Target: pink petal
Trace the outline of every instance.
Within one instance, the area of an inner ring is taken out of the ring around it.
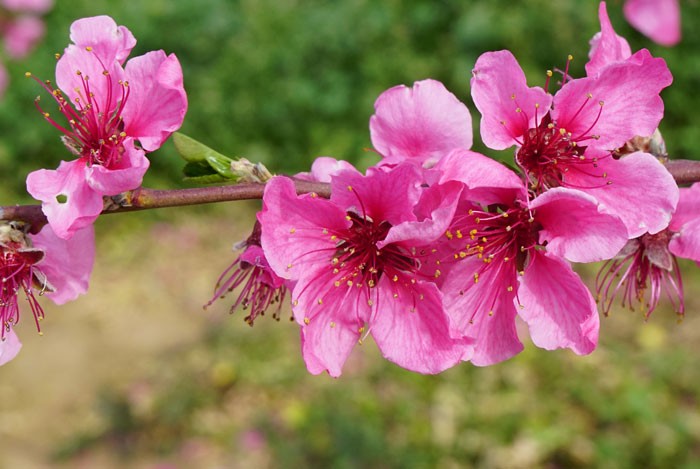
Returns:
[[[44,13],[51,9],[53,6],[53,0],[2,0],[0,3],[5,9],[15,12],[21,12]]]
[[[16,59],[20,59],[28,55],[40,39],[44,36],[45,30],[44,22],[39,18],[32,16],[21,16],[7,24],[3,33],[4,36],[5,48],[11,58]]]
[[[355,169],[353,165],[346,161],[337,159],[330,157],[322,156],[316,158],[312,164],[310,172],[306,172],[300,173],[294,176],[295,178],[310,181],[329,183],[331,182],[331,176],[335,175],[344,170],[351,170]]]
[[[302,326],[302,353],[309,372],[316,375],[326,370],[333,378],[341,375],[343,366],[353,348],[360,338],[359,324],[345,322],[333,312],[329,310],[326,314],[319,314],[306,325]]]
[[[414,165],[405,164],[388,171],[370,171],[366,177],[355,170],[341,171],[332,178],[331,189],[331,199],[337,206],[352,210],[361,215],[367,215],[374,220],[382,220],[397,225],[405,221],[411,221],[416,219],[413,209],[422,192],[418,186],[421,182],[421,173]]]
[[[664,60],[660,58],[654,58],[645,50],[641,50],[625,61],[611,64],[604,68],[596,78],[587,77],[567,82],[554,98],[553,118],[559,127],[572,134],[574,141],[587,137],[578,144],[609,151],[615,150],[634,136],[651,136],[663,116],[664,106],[659,94],[661,90],[671,84],[672,77]]]
[[[0,366],[4,365],[16,357],[20,350],[22,345],[12,327],[10,330],[5,332],[4,340],[0,340]]]
[[[423,245],[428,244],[442,237],[451,224],[462,190],[462,185],[454,181],[439,185],[434,185],[424,190],[420,200],[414,210],[419,216],[419,221],[406,221],[390,228],[385,239],[377,244],[377,248],[382,248],[388,244],[399,243],[406,245]]]
[[[129,83],[129,96],[123,112],[126,133],[140,141],[142,147],[149,152],[158,149],[167,138],[182,125],[188,106],[187,97],[184,89],[182,70],[177,57],[173,54],[166,56],[163,50],[149,52],[142,56],[129,59],[125,69],[126,77]]]
[[[551,96],[539,87],[528,88],[524,73],[512,53],[506,50],[484,53],[478,59],[472,72],[471,87],[472,97],[476,106],[482,115],[480,127],[481,135],[485,145],[492,149],[501,150],[517,144],[517,140],[530,128],[536,127],[539,118],[546,114],[550,107],[552,100]]]
[[[700,214],[696,212],[696,218],[688,221],[681,227],[677,235],[674,236],[669,243],[669,250],[676,256],[700,262]]]
[[[55,292],[46,295],[55,303],[60,305],[73,300],[87,291],[95,257],[94,227],[91,225],[79,230],[68,240],[58,238],[48,224],[37,235],[30,235],[35,246],[45,251],[45,256],[40,265],[42,271],[46,276],[50,284],[55,288]]]
[[[97,16],[79,19],[72,23],[70,30],[70,39],[79,49],[92,48],[94,53],[102,60],[106,67],[110,67],[112,62],[116,61],[121,64],[125,61],[136,43],[136,40],[130,31],[124,26],[117,26],[116,22],[109,16]]]
[[[561,259],[540,254],[535,254],[531,258],[524,275],[520,279],[520,286],[518,292],[518,299],[522,306],[518,313],[528,324],[533,342],[539,347],[549,350],[560,348],[569,348],[579,355],[591,353],[598,343],[599,319],[595,303],[590,293],[577,274],[573,272],[568,264]]]
[[[320,265],[328,265],[330,271],[330,262],[336,249],[336,240],[331,236],[333,232],[343,230],[350,226],[351,222],[345,219],[346,212],[328,200],[310,195],[297,196],[292,181],[285,177],[275,177],[267,183],[263,199],[263,209],[258,215],[258,219],[262,225],[261,244],[271,267],[279,277],[298,280],[309,266]]]
[[[431,79],[414,83],[413,89],[402,85],[394,87],[381,94],[375,103],[375,113],[370,119],[370,131],[373,147],[384,157],[383,164],[397,164],[409,159],[421,164],[429,160],[435,161],[454,148],[470,148],[472,144],[471,116],[466,106],[462,103],[439,82]]]
[[[378,285],[379,297],[376,303],[381,306],[370,322],[370,331],[385,358],[408,370],[426,374],[435,374],[453,366],[461,361],[468,349],[469,340],[451,338],[449,332],[449,322],[442,305],[442,296],[434,284],[424,283],[413,285],[412,289],[395,287],[390,279],[384,275]]]
[[[517,285],[514,272],[501,271],[495,263],[491,268],[483,269],[484,262],[474,256],[457,262],[452,269],[443,276],[445,280],[441,288],[444,295],[444,306],[450,318],[451,336],[456,337],[465,337],[474,341],[474,349],[470,358],[471,362],[478,366],[486,366],[506,360],[522,351],[523,346],[518,338],[515,323],[516,311],[513,302]],[[474,282],[474,275],[479,271],[479,283]]]
[[[433,169],[440,172],[438,182],[442,184],[449,181],[460,181],[469,189],[468,198],[487,205],[509,199],[513,199],[519,196],[524,196],[525,187],[522,179],[514,172],[499,162],[478,153],[467,150],[454,150],[442,159]]]
[[[150,162],[145,156],[145,151],[135,147],[133,139],[127,138],[123,143],[125,151],[116,167],[109,168],[99,165],[93,165],[88,167],[86,171],[86,180],[90,187],[96,192],[102,195],[110,196],[119,194],[126,191],[136,189],[141,185],[143,177],[149,166]]]
[[[601,27],[601,31],[594,36],[590,42],[591,48],[589,54],[590,59],[585,66],[586,72],[589,77],[596,75],[603,68],[609,64],[624,60],[631,55],[631,50],[627,41],[622,37],[616,34],[613,28],[607,13],[605,2],[601,2],[599,8],[599,18]]]
[[[530,209],[534,211],[534,218],[542,227],[539,233],[539,243],[547,242],[547,252],[562,257],[574,262],[593,262],[614,257],[626,243],[628,239],[626,227],[617,216],[603,213],[595,198],[580,191],[559,187],[546,191],[531,202]]]
[[[79,110],[90,101],[101,109],[112,113],[116,108],[123,91],[119,82],[124,80],[124,72],[121,66],[111,57],[101,57],[95,50],[89,51],[71,44],[66,49],[56,65],[56,83],[67,99]]]
[[[606,173],[609,184],[602,184],[600,178],[590,177],[587,173],[571,171],[566,177],[566,182],[583,190],[597,199],[604,211],[618,216],[627,228],[629,238],[635,238],[647,232],[654,234],[664,229],[668,225],[679,198],[678,188],[673,178],[663,165],[653,155],[637,152],[616,160],[610,157],[601,158],[598,162],[599,171]]]
[[[93,223],[103,209],[103,203],[102,196],[90,188],[85,179],[87,168],[83,160],[76,160],[69,162],[61,161],[58,170],[38,170],[29,174],[26,182],[28,192],[36,199],[42,201],[42,209],[56,235],[64,239],[68,239],[79,230]],[[56,198],[65,196],[65,201],[61,202]]]
[[[680,188],[679,201],[675,212],[668,228],[677,232],[681,230],[683,225],[691,221],[700,217],[700,183],[696,183],[688,188]]]
[[[678,0],[626,0],[623,9],[624,15],[631,25],[657,43],[666,46],[672,46],[677,44],[681,38],[681,21],[680,8]]]

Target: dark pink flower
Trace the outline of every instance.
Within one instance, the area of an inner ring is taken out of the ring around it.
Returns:
[[[614,259],[608,261],[601,269],[596,279],[597,291],[604,313],[608,314],[617,295],[622,296],[622,305],[634,310],[636,303],[648,319],[665,293],[680,317],[685,311],[682,279],[678,264],[677,257],[690,259],[700,263],[700,183],[696,183],[690,188],[681,188],[678,206],[668,227],[657,234],[645,234],[629,241]]]
[[[62,304],[72,300],[86,291],[94,260],[94,232],[91,226],[77,232],[71,240],[64,240],[56,236],[48,224],[37,235],[27,234],[17,223],[11,222],[0,225],[0,274],[2,278],[2,289],[0,293],[0,364],[5,363],[15,356],[21,345],[12,328],[20,321],[20,310],[18,300],[20,294],[26,297],[37,328],[40,332],[40,322],[44,317],[44,311],[35,295],[46,295],[57,304]]]
[[[441,236],[453,214],[459,190],[456,184],[434,189],[420,189],[420,170],[412,165],[401,165],[390,171],[370,170],[365,177],[355,170],[343,171],[332,177],[332,195],[330,201],[311,194],[297,196],[292,182],[285,178],[274,178],[266,186],[263,211],[258,215],[262,226],[262,245],[271,267],[280,276],[295,282],[292,294],[293,316],[302,327],[302,349],[307,368],[314,374],[326,371],[333,377],[340,376],[343,365],[355,344],[371,333],[384,357],[407,369],[423,373],[437,373],[459,362],[464,353],[466,341],[449,337],[448,318],[442,306],[442,296],[431,277],[427,278],[419,272],[421,260],[429,253],[430,243]]]
[[[244,318],[247,323],[252,326],[256,318],[274,305],[277,305],[272,317],[279,320],[281,307],[287,294],[287,287],[284,279],[280,278],[270,267],[260,243],[261,231],[260,224],[256,223],[252,234],[243,242],[233,248],[238,249],[244,250],[221,275],[217,281],[214,294],[212,298],[205,307],[209,306],[218,299],[235,290],[239,289],[237,298],[229,310],[232,314],[239,306],[244,310],[250,310],[249,314]]]
[[[396,86],[382,93],[375,102],[375,113],[370,119],[370,130],[372,143],[375,149],[383,158],[381,165],[394,165],[408,161],[421,165],[431,166],[443,156],[455,148],[470,149],[472,144],[472,132],[471,115],[466,106],[462,103],[438,81],[428,79],[414,83],[412,88],[402,85]]]
[[[181,67],[175,55],[157,51],[133,58],[123,65],[135,42],[133,35],[124,26],[119,26],[108,16],[80,19],[71,25],[71,38],[74,43],[68,46],[57,64],[56,79],[58,88],[54,89],[48,84],[43,85],[57,103],[67,123],[59,123],[48,113],[44,113],[47,120],[64,133],[63,142],[78,159],[68,162],[62,161],[57,170],[37,170],[27,177],[27,187],[30,194],[41,201],[44,212],[57,235],[66,238],[94,221],[103,208],[102,196],[112,196],[138,187],[150,163],[144,154],[156,150],[181,124],[188,106],[182,80]]]
[[[607,13],[605,2],[601,2],[599,6],[599,19],[601,27],[601,31],[594,35],[590,42],[589,60],[585,66],[586,72],[588,76],[594,76],[601,70],[612,63],[623,61],[632,55],[630,46],[624,38],[616,34],[613,28]]]
[[[643,34],[659,44],[666,46],[672,46],[677,44],[681,39],[681,21],[680,8],[678,0],[626,0],[623,9],[625,17],[629,23]]]
[[[526,172],[530,189],[538,194],[555,187],[566,187],[583,191],[597,199],[604,210],[619,216],[628,228],[630,238],[647,232],[656,233],[667,225],[678,197],[677,186],[668,172],[652,155],[639,152],[617,159],[612,154],[634,136],[652,136],[663,115],[663,104],[659,92],[671,83],[671,75],[663,59],[653,57],[644,49],[624,60],[608,64],[591,77],[570,80],[566,74],[561,88],[553,97],[540,87],[528,87],[522,70],[510,51],[488,52],[480,56],[473,71],[472,94],[475,104],[482,114],[481,135],[486,145],[498,150],[517,145],[515,162]]]
[[[470,154],[469,171],[462,171],[462,164],[452,164],[451,159],[463,160],[457,153],[444,158],[436,168],[443,171],[440,183],[462,182],[465,186],[460,204],[442,243],[435,256],[443,272],[440,288],[444,295],[444,305],[451,318],[453,335],[461,335],[475,341],[470,359],[475,365],[489,365],[509,358],[523,350],[515,329],[515,318],[517,314],[528,324],[533,342],[544,349],[569,348],[578,354],[589,354],[596,346],[598,338],[598,315],[594,300],[583,283],[566,261],[589,262],[613,257],[628,239],[624,224],[616,216],[604,213],[594,198],[581,191],[563,187],[552,188],[530,201],[526,189],[515,173],[481,155]],[[483,185],[479,174],[488,174],[497,185],[490,188]]]

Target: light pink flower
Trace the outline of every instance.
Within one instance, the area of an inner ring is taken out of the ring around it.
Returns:
[[[28,15],[24,15],[16,18],[4,25],[2,33],[3,36],[5,49],[10,57],[14,59],[20,59],[28,55],[45,34],[45,26],[43,21],[39,17]]]
[[[678,206],[668,227],[657,234],[645,234],[628,242],[615,258],[607,262],[601,269],[596,279],[597,291],[604,313],[608,314],[617,295],[622,296],[622,305],[634,310],[636,302],[648,318],[655,309],[664,292],[680,317],[684,315],[685,309],[682,278],[676,257],[690,259],[700,263],[700,183],[696,183],[692,187],[680,189],[680,198]]]
[[[659,44],[666,46],[672,46],[677,44],[681,39],[681,21],[680,8],[678,0],[626,0],[623,10],[625,17],[629,23],[643,34]]]
[[[372,143],[375,149],[383,158],[381,165],[395,165],[407,161],[422,165],[431,166],[443,156],[454,149],[470,149],[472,144],[472,126],[470,113],[466,106],[462,103],[438,81],[428,79],[414,83],[412,88],[402,85],[396,86],[382,93],[375,102],[375,113],[370,119],[370,130]]]
[[[598,338],[598,315],[594,300],[583,283],[566,261],[590,262],[613,257],[627,240],[626,228],[618,217],[603,212],[594,198],[583,192],[563,187],[552,188],[530,201],[525,187],[516,174],[504,167],[497,168],[491,160],[479,154],[470,155],[470,172],[463,171],[448,160],[462,158],[455,154],[445,158],[436,168],[443,170],[440,183],[462,182],[465,186],[457,213],[445,235],[445,240],[434,255],[435,261],[424,262],[425,266],[442,270],[440,288],[444,295],[444,305],[451,318],[453,335],[464,336],[475,341],[470,360],[477,365],[489,365],[509,358],[523,350],[514,325],[517,314],[528,324],[533,343],[545,349],[569,348],[578,354],[589,354],[596,346]],[[488,174],[498,185],[491,188],[481,185],[479,174]]]
[[[452,339],[449,334],[448,318],[442,307],[442,296],[432,279],[423,277],[419,272],[420,261],[428,252],[430,243],[441,236],[453,214],[459,190],[458,184],[434,189],[420,189],[420,170],[412,165],[401,165],[390,171],[370,170],[365,177],[353,169],[333,175],[331,200],[326,200],[311,194],[297,196],[292,182],[285,178],[273,178],[265,189],[263,210],[258,217],[262,225],[262,245],[271,267],[280,276],[296,282],[292,294],[293,315],[302,328],[302,350],[308,370],[316,375],[326,370],[333,377],[340,376],[343,365],[355,344],[371,333],[382,353],[387,359],[407,369],[423,373],[437,373],[459,362],[467,345],[463,339]]]
[[[250,312],[244,319],[251,327],[258,315],[263,315],[271,306],[277,305],[272,317],[279,320],[281,307],[287,294],[287,287],[284,280],[276,274],[270,267],[260,243],[261,231],[260,224],[256,222],[252,234],[243,242],[233,247],[237,250],[242,249],[244,250],[221,275],[217,281],[213,298],[206,304],[205,308],[235,289],[240,288],[237,298],[230,309],[231,314],[239,307]]]
[[[28,12],[40,14],[48,12],[53,6],[53,0],[1,0],[0,5],[6,9],[15,12]]]
[[[566,80],[554,97],[539,87],[528,87],[522,70],[510,51],[488,52],[480,56],[473,71],[472,96],[482,115],[481,134],[485,144],[494,150],[517,146],[516,163],[526,172],[531,190],[538,193],[557,187],[575,188],[593,196],[602,204],[603,209],[620,217],[628,228],[630,238],[647,232],[656,233],[667,225],[678,197],[677,186],[668,172],[652,155],[638,152],[617,160],[613,152],[634,136],[652,136],[663,115],[663,104],[659,92],[671,83],[671,75],[663,59],[653,57],[644,49],[625,60],[611,63],[599,70],[595,76]]]
[[[123,68],[124,61],[135,44],[134,36],[123,26],[119,26],[107,15],[77,20],[71,27],[71,38],[74,43],[68,46],[57,64],[56,74],[58,90],[44,84],[68,122],[63,125],[44,112],[46,119],[65,134],[62,141],[78,159],[60,164],[57,170],[37,170],[27,177],[27,188],[31,195],[42,201],[42,208],[57,235],[68,239],[76,231],[92,223],[102,211],[104,196],[112,196],[138,187],[150,163],[144,154],[156,150],[182,123],[187,107],[186,95],[183,87],[181,66],[174,54],[168,56],[162,51],[155,51],[130,59]]]
[[[298,179],[317,182],[330,183],[332,176],[344,170],[350,170],[354,169],[354,166],[345,160],[338,160],[334,158],[325,156],[321,156],[316,158],[312,164],[310,172],[303,172],[295,175],[294,177]]]
[[[16,355],[21,345],[12,328],[20,321],[20,310],[18,300],[20,294],[26,297],[37,328],[40,332],[40,322],[44,317],[44,311],[34,293],[45,294],[58,305],[73,300],[86,291],[94,260],[94,232],[91,226],[77,232],[71,240],[65,240],[57,237],[48,224],[37,234],[27,234],[13,222],[0,225],[0,274],[2,278],[2,289],[0,293],[0,364],[6,363]]]

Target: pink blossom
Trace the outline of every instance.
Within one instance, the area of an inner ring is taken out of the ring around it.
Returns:
[[[482,116],[481,134],[485,144],[494,150],[517,146],[515,162],[526,172],[530,188],[537,194],[558,186],[580,190],[596,198],[605,210],[620,217],[628,228],[630,238],[647,232],[656,233],[667,225],[678,197],[677,187],[669,173],[652,155],[638,152],[617,160],[615,151],[634,136],[652,136],[663,115],[663,104],[659,92],[671,83],[671,75],[663,59],[653,57],[644,49],[624,60],[613,62],[599,69],[594,76],[570,80],[566,74],[561,89],[552,96],[540,87],[528,87],[522,70],[511,52],[505,51],[483,53],[476,62],[471,82],[473,99]]]
[[[58,90],[44,84],[68,122],[61,124],[48,113],[43,114],[49,122],[64,133],[63,142],[78,159],[60,164],[57,170],[37,170],[27,177],[27,187],[30,194],[42,202],[42,208],[57,235],[66,239],[95,220],[103,208],[103,196],[112,196],[138,187],[149,164],[146,153],[156,150],[182,123],[187,107],[187,101],[182,81],[182,70],[174,53],[168,56],[161,50],[133,58],[123,65],[136,41],[130,31],[105,15],[76,21],[71,27],[71,38],[74,43],[68,46],[57,64],[56,75]]]
[[[659,44],[666,46],[672,46],[677,44],[681,39],[681,25],[680,8],[678,0],[626,0],[623,9],[625,17],[629,23],[643,34]]]
[[[45,34],[45,26],[43,21],[39,17],[27,15],[15,18],[3,27],[3,32],[5,49],[10,57],[14,59],[20,59],[28,55]]]
[[[231,314],[239,307],[250,312],[244,319],[251,327],[258,315],[263,315],[271,306],[277,305],[272,317],[279,320],[281,307],[287,294],[287,287],[284,280],[271,269],[264,252],[260,245],[261,229],[260,224],[256,222],[252,234],[243,242],[233,247],[237,250],[242,249],[244,250],[221,275],[218,279],[213,297],[207,304],[205,308],[235,289],[240,288],[237,298],[230,309]]]
[[[382,93],[375,102],[375,113],[370,119],[370,130],[373,146],[383,158],[381,165],[395,165],[408,160],[421,165],[431,166],[448,152],[456,148],[471,149],[472,141],[471,115],[466,106],[462,103],[438,81],[429,79],[414,83],[412,89],[403,85],[396,86]]]
[[[40,14],[48,12],[53,6],[53,0],[0,0],[0,6],[8,10],[15,12],[28,12]]]
[[[20,321],[20,310],[17,296],[23,294],[26,298],[33,316],[37,329],[41,333],[40,322],[44,317],[44,311],[34,293],[45,294],[58,305],[73,300],[86,291],[94,260],[94,232],[91,226],[77,232],[71,240],[65,240],[56,236],[48,224],[36,235],[25,233],[23,226],[14,222],[10,222],[0,225],[0,272],[2,276],[2,290],[0,294],[0,364],[4,364],[16,355],[21,345],[12,328]]]
[[[292,292],[293,316],[302,327],[302,351],[308,370],[316,375],[326,370],[333,377],[340,376],[343,365],[355,344],[371,334],[382,353],[387,359],[407,369],[423,373],[437,373],[459,362],[465,350],[466,342],[462,339],[452,339],[449,334],[448,319],[442,306],[442,295],[431,278],[426,278],[419,273],[420,260],[430,249],[429,244],[443,233],[452,216],[459,191],[457,184],[434,189],[420,189],[420,170],[412,165],[401,165],[392,170],[382,171],[370,170],[365,177],[355,170],[342,171],[331,178],[332,193],[330,201],[311,194],[297,196],[292,182],[285,178],[273,178],[267,185],[259,218],[262,226],[262,245],[271,267],[279,276],[296,282]]]
[[[453,335],[461,335],[474,341],[470,360],[477,365],[489,365],[509,358],[523,350],[514,325],[518,314],[528,325],[533,342],[544,349],[569,348],[578,354],[588,354],[596,347],[598,336],[598,316],[595,302],[585,286],[566,261],[590,262],[613,257],[627,240],[626,228],[617,216],[604,213],[594,198],[581,191],[563,187],[552,188],[530,201],[525,185],[514,186],[518,176],[503,166],[495,167],[492,161],[482,155],[472,154],[470,158],[471,172],[453,171],[457,166],[443,160],[437,168],[444,168],[440,183],[462,182],[466,186],[456,213],[442,243],[431,261],[424,262],[424,268],[442,269],[440,288],[444,295],[444,305],[450,316]],[[480,186],[479,173],[489,175],[500,184],[491,188]],[[458,154],[445,159],[459,158]]]
[[[597,291],[604,313],[608,314],[617,295],[622,296],[622,305],[634,310],[636,303],[648,319],[665,293],[679,316],[683,316],[685,309],[682,279],[678,264],[677,257],[690,259],[700,263],[700,183],[696,183],[692,187],[680,189],[680,200],[669,226],[661,232],[654,234],[645,234],[628,242],[614,259],[608,261],[601,269],[596,279]]]
[[[303,180],[327,183],[330,183],[332,176],[344,170],[350,170],[355,168],[348,162],[343,160],[338,160],[334,158],[325,156],[321,156],[316,158],[312,164],[310,172],[303,172],[295,175],[295,178]]]

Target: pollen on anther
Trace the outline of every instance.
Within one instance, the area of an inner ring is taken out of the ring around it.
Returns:
[[[434,274],[434,275],[435,278],[439,278],[441,274],[441,271],[438,269],[437,269]]]
[[[335,281],[334,284],[335,287],[339,287],[340,285],[340,281]]]
[[[310,319],[307,317],[306,316],[303,320],[303,321],[307,326],[310,322]]]
[[[320,306],[321,305],[323,304],[323,300],[322,299],[318,299],[317,302]]]
[[[512,292],[513,290],[513,286],[508,286],[507,289],[508,292]]]
[[[333,328],[335,328],[336,324],[335,322],[331,321],[330,323],[330,327]]]
[[[296,229],[295,228],[291,228],[290,230],[290,234],[294,234],[296,231]]]
[[[368,300],[367,302],[368,306],[373,306],[373,302],[372,300]]]
[[[399,278],[398,279],[398,275],[394,275],[392,279],[392,281],[397,282],[398,282]]]
[[[291,263],[287,265],[287,269],[291,269],[293,267]]]
[[[548,77],[552,77],[553,75],[553,74],[552,70],[548,70],[547,69],[546,74]]]

